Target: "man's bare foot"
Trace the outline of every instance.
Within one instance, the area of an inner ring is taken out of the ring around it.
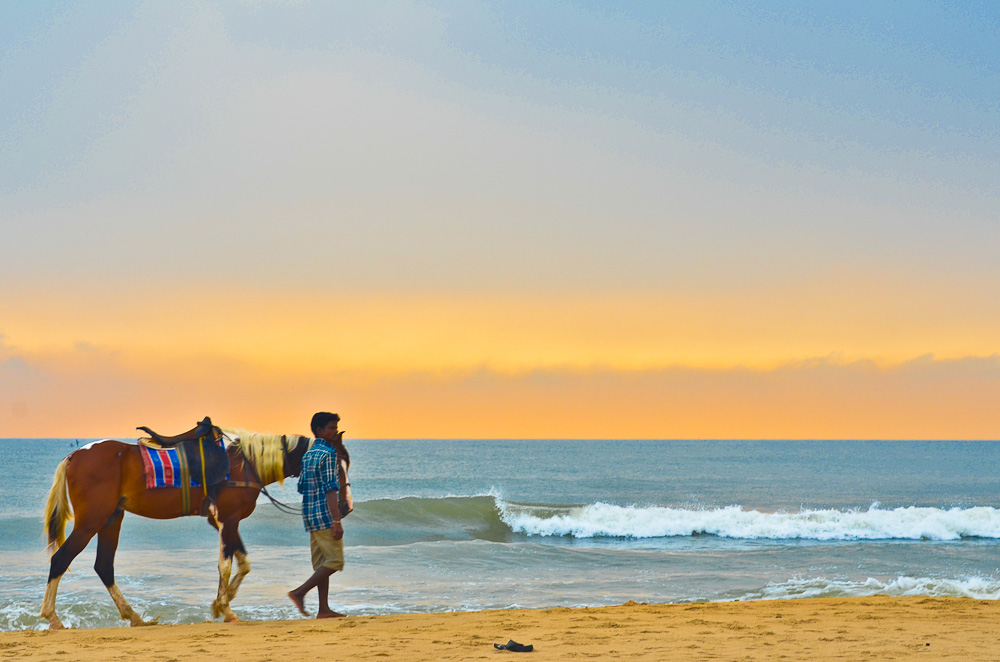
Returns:
[[[304,607],[303,596],[298,595],[294,591],[290,591],[287,595],[302,615],[308,617],[309,615],[306,611]]]
[[[317,619],[334,618],[341,618],[346,617],[345,615],[337,612],[331,611],[322,611],[317,614]]]

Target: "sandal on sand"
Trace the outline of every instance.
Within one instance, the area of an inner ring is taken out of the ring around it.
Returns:
[[[499,650],[505,650],[513,652],[533,652],[533,645],[525,645],[518,643],[513,640],[509,640],[507,644],[494,644],[494,647]]]

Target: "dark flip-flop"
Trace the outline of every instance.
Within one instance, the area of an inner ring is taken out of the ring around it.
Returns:
[[[499,650],[505,650],[513,652],[533,652],[533,645],[525,645],[518,643],[513,640],[509,640],[507,644],[494,644],[494,647]]]

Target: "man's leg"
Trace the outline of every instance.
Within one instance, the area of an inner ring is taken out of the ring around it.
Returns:
[[[344,565],[342,540],[335,538],[332,530],[326,529],[310,533],[310,543],[312,555],[312,565],[316,570],[311,578],[301,586],[289,593],[289,597],[301,612],[306,615],[302,601],[306,593],[314,587],[318,589],[319,605],[318,618],[340,617],[345,616],[331,610],[328,603],[329,579],[336,571],[342,569]]]
[[[328,605],[329,581],[329,576],[325,580],[320,582],[317,586],[319,601],[319,610],[316,618],[329,618],[344,617],[345,615],[331,610]]]
[[[304,598],[308,591],[315,587],[319,587],[325,585],[327,594],[329,585],[329,578],[335,571],[325,567],[319,567],[305,583],[288,593],[289,597],[298,609],[304,616],[308,616],[304,606]],[[326,599],[321,599],[321,609]]]
[[[328,603],[329,584],[330,586],[329,577],[324,580],[320,581],[317,588],[319,608],[318,609],[319,613],[330,611]]]
[[[328,603],[329,585],[330,587],[329,577],[317,584],[317,589],[319,605],[318,613],[317,617],[322,617],[323,614],[331,612]]]

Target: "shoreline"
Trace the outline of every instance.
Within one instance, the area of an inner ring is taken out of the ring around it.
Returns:
[[[996,660],[1000,654],[1000,601],[954,598],[872,596],[707,603],[638,604],[631,602],[614,607],[530,609],[367,616],[320,620],[260,621],[88,629],[78,628],[55,632],[28,630],[0,633],[0,658],[31,662],[57,659],[85,661],[141,659],[166,662],[191,659],[243,662],[326,661],[333,659],[468,660],[515,654],[493,648],[511,639],[534,646],[533,660],[562,659],[571,657],[640,660],[770,660],[778,658],[820,660],[903,660],[919,653],[929,659]]]

